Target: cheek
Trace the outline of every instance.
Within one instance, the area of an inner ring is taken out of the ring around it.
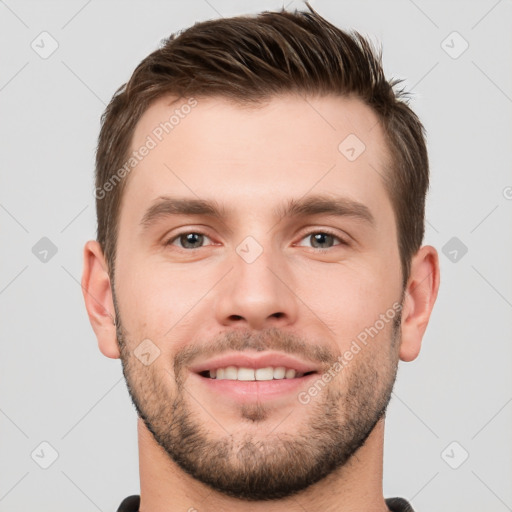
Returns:
[[[194,316],[196,311],[201,310],[201,303],[208,291],[215,283],[217,274],[213,268],[201,264],[190,266],[185,270],[179,266],[174,266],[168,262],[156,261],[142,258],[138,259],[134,258],[130,263],[117,267],[116,278],[116,287],[121,316],[124,324],[129,331],[138,334],[159,339],[167,335],[172,335],[172,330],[183,328]]]
[[[354,263],[347,262],[336,264],[324,265],[322,269],[314,265],[301,267],[300,278],[295,282],[302,283],[296,292],[308,308],[332,329],[339,338],[345,341],[348,337],[357,335],[359,331],[372,324],[393,305],[394,301],[399,297],[396,282],[391,279],[386,271],[378,262],[360,262]]]

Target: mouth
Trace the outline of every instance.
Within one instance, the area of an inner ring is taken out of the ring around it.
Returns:
[[[256,401],[265,401],[281,399],[282,403],[289,403],[292,395],[297,394],[312,381],[319,378],[320,368],[313,363],[296,358],[288,354],[276,353],[270,353],[239,352],[225,355],[205,362],[189,369],[193,379],[209,393],[214,395],[214,401],[226,399],[228,404],[232,404],[233,400],[240,403],[252,403]]]
[[[277,367],[250,368],[246,367],[226,366],[228,367],[217,368],[209,370],[205,370],[198,373],[201,377],[217,380],[232,380],[248,382],[257,381],[267,381],[289,379],[296,379],[317,373],[316,371],[300,372],[293,368],[288,368],[283,366]]]
[[[251,351],[230,352],[203,362],[189,368],[193,372],[207,378],[221,380],[258,381],[300,378],[308,374],[318,372],[321,368],[313,362],[301,359],[290,354],[270,351],[263,353]]]

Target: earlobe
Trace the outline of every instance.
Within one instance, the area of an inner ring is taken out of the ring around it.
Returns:
[[[116,335],[114,307],[113,302],[111,284],[105,260],[102,249],[97,241],[88,241],[84,248],[84,255],[82,281],[82,290],[86,307],[91,325],[96,335],[100,351],[106,356],[112,358],[119,358],[120,354]]]
[[[404,305],[402,312],[402,337],[400,351],[400,359],[404,361],[412,361],[418,356],[421,346],[421,342],[427,326],[438,292],[440,280],[438,255],[436,249],[431,246],[423,246],[412,259],[410,274],[405,292]]]

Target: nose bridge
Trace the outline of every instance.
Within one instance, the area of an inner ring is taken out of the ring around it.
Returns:
[[[273,325],[294,322],[296,315],[296,306],[293,294],[286,284],[286,276],[280,276],[283,272],[285,267],[277,249],[268,241],[263,246],[255,237],[247,236],[235,249],[231,259],[232,263],[232,271],[228,274],[217,303],[217,311],[218,321],[225,325],[235,323],[244,323],[246,327],[257,329]]]

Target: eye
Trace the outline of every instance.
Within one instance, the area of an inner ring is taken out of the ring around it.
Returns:
[[[187,250],[202,248],[205,244],[205,240],[212,240],[206,235],[199,232],[184,232],[174,236],[166,242],[166,245],[176,245],[181,248]],[[320,231],[316,232],[313,232],[304,237],[301,241],[305,240],[309,240],[312,248],[321,250],[330,248],[337,245],[348,245],[345,241],[338,236],[325,231]],[[299,243],[298,246],[308,246],[304,243]]]
[[[196,249],[202,247],[205,239],[212,241],[207,236],[201,233],[195,232],[185,232],[175,236],[167,241],[166,245],[177,245],[183,249]]]
[[[304,237],[302,240],[309,240],[313,248],[318,249],[327,249],[332,247],[336,245],[348,245],[345,241],[336,235],[328,232],[322,231],[313,232]],[[300,246],[304,246],[304,244],[299,243]],[[339,243],[335,243],[336,239]]]

